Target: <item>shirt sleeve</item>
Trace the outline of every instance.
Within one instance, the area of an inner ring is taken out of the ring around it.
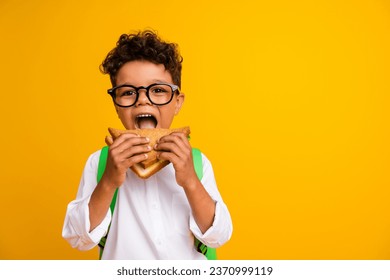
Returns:
[[[80,183],[76,199],[69,203],[66,214],[63,228],[62,235],[72,247],[81,250],[87,250],[91,249],[97,245],[102,237],[105,236],[111,220],[111,213],[109,210],[101,223],[93,231],[89,232],[90,226],[89,213],[89,209],[88,205],[92,194],[97,184],[97,167],[100,154],[100,150],[89,157],[85,166]]]
[[[228,241],[231,237],[233,229],[231,217],[227,207],[224,202],[218,190],[215,179],[213,170],[210,161],[202,153],[203,173],[203,177],[201,181],[206,190],[214,201],[216,206],[214,219],[212,226],[204,233],[202,233],[197,224],[192,214],[190,216],[190,228],[196,238],[209,247],[216,248],[221,246]]]

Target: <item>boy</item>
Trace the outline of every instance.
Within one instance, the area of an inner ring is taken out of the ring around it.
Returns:
[[[72,246],[81,250],[88,250],[96,246],[109,229],[109,233],[101,259],[205,259],[205,256],[198,252],[194,245],[194,237],[209,247],[219,247],[230,239],[232,231],[232,224],[229,212],[218,191],[210,162],[202,154],[203,170],[203,177],[200,182],[195,172],[188,140],[182,133],[173,133],[164,137],[153,147],[148,146],[149,139],[131,134],[124,134],[117,138],[109,148],[106,169],[98,184],[96,179],[100,150],[89,157],[82,176],[76,200],[72,201],[68,206],[63,229],[63,236]],[[175,44],[163,42],[154,32],[145,31],[137,34],[122,34],[115,48],[107,55],[101,66],[102,72],[110,75],[114,105],[118,116],[126,129],[145,128],[169,128],[175,115],[179,113],[184,101],[184,95],[180,92],[182,59]],[[146,180],[140,179],[128,168],[148,158],[146,153],[152,149],[156,149],[159,158],[169,160],[170,164]],[[164,86],[164,94],[169,97],[163,101],[155,98],[155,88],[152,84],[158,84],[157,89]],[[119,188],[114,214],[109,209],[116,188]]]

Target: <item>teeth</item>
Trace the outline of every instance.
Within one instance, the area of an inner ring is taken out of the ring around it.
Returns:
[[[147,113],[141,113],[137,115],[136,116],[135,123],[135,127],[140,129],[155,128],[157,125],[157,121],[155,117],[151,114]]]
[[[150,114],[141,114],[137,116],[137,118],[150,117],[152,117],[152,115]]]

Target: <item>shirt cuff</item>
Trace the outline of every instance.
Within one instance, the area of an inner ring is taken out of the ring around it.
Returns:
[[[83,201],[79,201],[72,214],[70,218],[70,222],[76,233],[79,238],[78,238],[77,242],[74,247],[76,247],[81,250],[88,250],[96,246],[100,241],[102,237],[106,235],[109,225],[111,221],[111,211],[109,210],[101,223],[94,229],[90,232],[89,208],[88,204],[89,204],[90,197]]]
[[[215,214],[213,223],[209,229],[204,233],[202,233],[197,224],[193,216],[194,215],[190,215],[190,229],[196,238],[204,244],[210,247],[215,248],[219,247],[229,240],[231,235],[231,231],[227,220],[228,218],[230,222],[230,217],[226,217],[226,212],[224,208],[224,204],[220,202],[216,202],[215,209]]]

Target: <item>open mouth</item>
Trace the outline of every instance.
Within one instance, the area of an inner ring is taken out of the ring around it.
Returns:
[[[157,124],[157,120],[153,115],[149,114],[141,114],[136,116],[135,124],[136,128],[143,129],[152,128],[156,128]]]

